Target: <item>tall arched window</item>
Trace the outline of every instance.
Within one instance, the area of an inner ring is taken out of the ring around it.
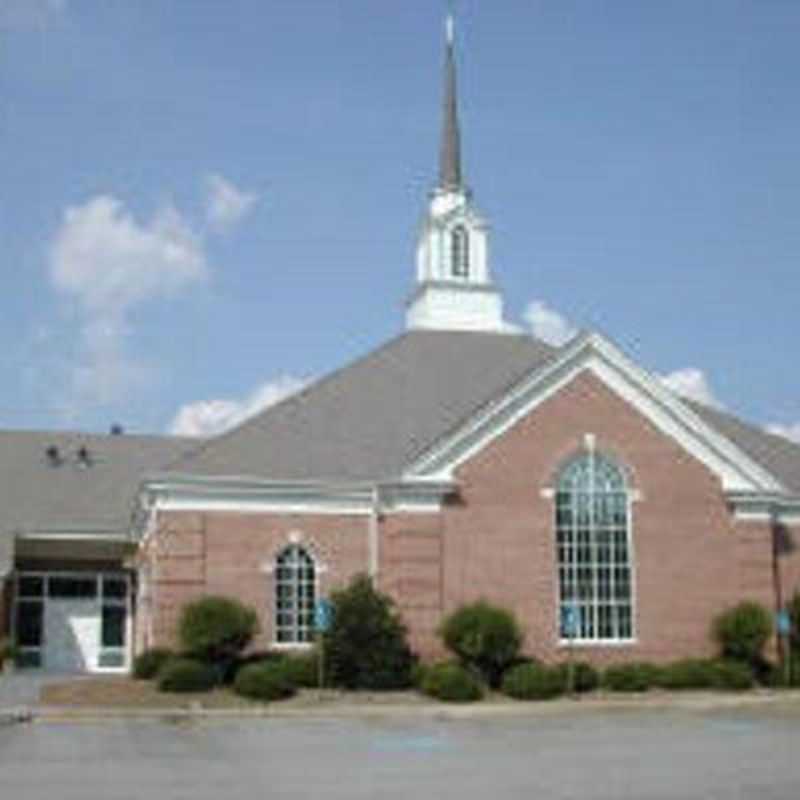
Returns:
[[[633,636],[631,548],[626,480],[621,470],[607,459],[594,453],[588,453],[569,463],[559,476],[556,497],[556,520],[559,591],[560,637],[588,641],[630,640]]]
[[[312,642],[314,630],[313,625],[316,587],[316,572],[314,560],[304,547],[297,545],[290,545],[279,553],[276,560],[275,579],[275,634],[277,643],[293,644]]]
[[[469,247],[469,234],[466,228],[462,225],[458,225],[451,231],[451,255],[452,275],[458,277],[468,277],[470,268]]]

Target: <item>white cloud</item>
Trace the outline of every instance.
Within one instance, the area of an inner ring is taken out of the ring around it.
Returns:
[[[258,198],[256,193],[243,191],[219,174],[212,174],[207,177],[206,219],[215,231],[222,233],[228,232],[251,211]]]
[[[535,300],[529,303],[523,314],[523,318],[529,326],[534,337],[554,346],[560,346],[565,344],[577,335],[578,331],[563,315],[548,306],[542,301]]]
[[[169,432],[175,435],[205,437],[221,433],[237,425],[249,417],[301,390],[308,384],[308,380],[301,379],[290,375],[283,375],[258,387],[255,391],[243,400],[229,399],[216,399],[191,403],[180,408],[169,427]]]
[[[0,0],[0,29],[13,30],[23,30],[44,26],[52,17],[66,10],[67,0]]]
[[[779,424],[771,424],[767,426],[768,432],[781,436],[794,442],[800,444],[800,422],[785,425]]]
[[[139,224],[123,207],[121,202],[112,196],[101,195],[92,198],[83,206],[68,208],[51,250],[51,276],[54,286],[62,292],[73,295],[91,314],[118,314],[146,299],[171,293],[206,276],[207,267],[201,243],[178,212],[170,206],[160,210],[149,223]]]
[[[725,408],[715,394],[705,373],[700,369],[693,367],[686,367],[660,377],[661,381],[670,389],[680,395],[708,406],[720,409]]]
[[[49,250],[49,273],[52,286],[62,295],[75,301],[80,327],[80,335],[70,377],[73,400],[75,404],[109,403],[152,376],[152,368],[137,362],[125,350],[130,330],[129,320],[132,310],[146,302],[172,295],[207,276],[208,268],[202,244],[178,211],[171,207],[160,209],[149,222],[140,223],[112,196],[100,195],[89,199],[84,205],[68,208]]]

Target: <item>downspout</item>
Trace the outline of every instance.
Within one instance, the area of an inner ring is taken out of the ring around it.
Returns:
[[[784,606],[781,566],[782,537],[783,531],[780,521],[779,511],[775,504],[770,504],[769,517],[772,551],[772,569],[775,612],[780,612]],[[788,643],[785,636],[776,631],[777,654],[780,664],[784,665],[787,654]]]
[[[379,575],[379,561],[380,557],[379,538],[380,491],[379,487],[377,484],[372,488],[371,495],[371,505],[368,524],[368,574],[376,587]]]

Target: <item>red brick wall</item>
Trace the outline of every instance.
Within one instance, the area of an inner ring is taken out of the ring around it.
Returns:
[[[716,477],[597,379],[585,373],[456,470],[461,492],[440,514],[387,514],[380,519],[380,586],[394,597],[410,630],[412,645],[427,659],[443,654],[435,632],[443,614],[480,597],[514,610],[524,627],[526,652],[554,661],[566,655],[557,640],[553,500],[541,493],[552,487],[558,470],[569,457],[582,451],[585,432],[595,434],[597,450],[609,454],[629,470],[631,487],[640,495],[632,507],[636,641],[628,646],[580,646],[580,657],[599,662],[634,659],[661,660],[715,652],[708,632],[714,615],[747,597],[774,607],[772,533],[769,524],[733,520]],[[266,569],[294,531],[328,568],[320,577],[323,594],[368,567],[368,521],[367,517],[175,512],[160,515],[153,551],[143,556],[154,566],[154,642],[171,643],[181,606],[203,593],[234,594],[260,611],[263,632],[256,646],[265,647],[272,641],[273,581]],[[781,560],[784,584],[800,585],[800,546]]]
[[[800,523],[791,525],[778,525],[776,532],[776,549],[779,568],[781,598],[784,603],[788,602],[795,593],[800,593]]]
[[[159,516],[157,533],[152,545],[142,556],[152,572],[152,640],[146,641],[139,631],[139,646],[174,645],[180,610],[188,602],[207,593],[234,596],[255,608],[259,615],[261,632],[253,647],[264,648],[273,642],[273,619],[274,579],[270,570],[278,552],[295,539],[309,549],[321,567],[318,586],[323,595],[346,582],[353,574],[366,571],[368,566],[368,520],[365,516],[291,515],[229,513],[166,512]],[[140,609],[139,628],[148,628],[147,609]]]
[[[448,613],[463,603],[484,598],[513,610],[524,626],[526,651],[552,661],[565,655],[557,640],[556,582],[553,511],[553,500],[542,496],[542,490],[552,487],[560,464],[582,450],[584,433],[595,433],[598,450],[610,454],[629,469],[633,488],[642,494],[632,511],[635,588],[636,644],[621,646],[581,646],[580,657],[599,662],[636,658],[659,660],[714,652],[708,629],[715,614],[747,596],[771,604],[771,538],[768,525],[734,523],[716,477],[595,378],[585,373],[457,470],[461,496],[442,514],[442,611]],[[426,637],[425,655],[441,653],[434,637]],[[391,523],[414,529],[413,516]]]

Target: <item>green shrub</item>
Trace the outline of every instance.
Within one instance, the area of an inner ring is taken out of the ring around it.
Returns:
[[[614,665],[607,668],[602,677],[602,684],[604,688],[616,692],[643,692],[658,684],[660,676],[660,669],[654,665],[642,662],[633,662],[625,664]]]
[[[298,688],[314,688],[319,686],[319,658],[316,651],[310,651],[306,653],[287,654],[277,661],[292,684]]]
[[[412,686],[420,690],[421,690],[430,665],[420,662],[416,662],[412,668],[411,673],[411,680]]]
[[[225,675],[244,649],[250,642],[258,629],[255,611],[245,606],[236,599],[216,596],[206,596],[183,607],[179,623],[179,636],[183,648],[194,657],[202,660],[216,667],[221,677]]]
[[[165,692],[199,692],[211,690],[217,682],[217,671],[209,665],[196,660],[185,658],[174,658],[163,664],[158,674],[157,683],[159,690]]]
[[[150,648],[137,655],[133,664],[133,674],[135,678],[143,680],[149,680],[155,678],[162,667],[168,661],[176,657],[174,652],[167,648]]]
[[[715,686],[716,676],[715,667],[717,662],[706,659],[683,659],[666,665],[661,668],[658,680],[658,685],[664,688],[674,690],[711,688]]]
[[[439,632],[444,644],[462,663],[478,672],[492,688],[497,688],[500,684],[503,673],[517,658],[522,641],[520,628],[513,615],[507,610],[492,606],[484,601],[479,602],[459,608],[445,619]]]
[[[600,675],[597,669],[587,662],[575,662],[572,666],[573,674],[572,678],[573,684],[571,688],[577,693],[586,693],[596,690],[600,684]],[[563,674],[564,683],[566,690],[569,690],[569,664],[563,663],[557,667]]]
[[[752,670],[746,663],[739,661],[732,661],[729,660],[712,662],[713,680],[713,686],[718,689],[737,690],[745,690],[753,688],[755,682]]]
[[[422,682],[422,691],[426,694],[446,702],[471,702],[479,700],[483,697],[484,691],[482,685],[469,671],[459,664],[448,662],[430,665],[425,671],[425,675]]]
[[[289,698],[295,694],[296,688],[286,668],[286,662],[277,660],[275,661],[250,664],[240,669],[236,676],[233,686],[236,693],[245,697],[265,701],[273,701]]]
[[[358,574],[345,589],[332,593],[331,599],[333,613],[331,625],[324,637],[326,672],[333,684],[351,689],[393,690],[410,687],[412,683],[411,673],[415,658],[406,640],[407,632],[391,599],[374,588],[369,577]]]
[[[516,699],[525,700],[544,700],[556,697],[564,693],[566,689],[566,671],[560,666],[549,667],[534,663],[524,663],[511,668],[504,674],[502,682],[502,689],[503,693]]]
[[[763,662],[762,651],[772,632],[772,622],[770,614],[763,606],[751,601],[745,601],[722,613],[715,620],[713,626],[713,634],[720,647],[724,658],[742,661],[753,666],[759,665]]]

